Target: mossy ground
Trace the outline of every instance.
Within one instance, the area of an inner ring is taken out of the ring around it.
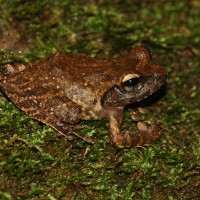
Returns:
[[[148,46],[152,49],[154,60],[166,67],[169,76],[165,91],[147,107],[149,112],[143,118],[160,124],[163,136],[161,140],[150,145],[134,148],[114,148],[107,142],[108,134],[107,121],[97,121],[81,122],[77,127],[83,133],[94,137],[96,142],[93,146],[78,139],[72,142],[68,141],[48,126],[43,125],[25,115],[1,94],[0,99],[0,199],[4,200],[15,199],[118,199],[146,199],[173,200],[182,199],[200,199],[199,163],[200,149],[199,137],[200,129],[200,30],[200,0],[182,1],[112,1],[106,0],[92,1],[24,1],[20,0],[6,1],[0,0],[0,60],[1,64],[7,63],[18,60],[29,61],[44,57],[58,50],[73,53],[84,53],[94,56],[114,56],[126,51],[133,46],[140,44]],[[129,129],[134,126],[126,112],[124,118],[123,129]]]

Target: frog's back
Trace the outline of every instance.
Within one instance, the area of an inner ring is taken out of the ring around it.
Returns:
[[[23,93],[30,88],[37,88],[42,86],[48,90],[52,90],[54,89],[57,93],[60,89],[61,92],[66,91],[66,87],[67,88],[71,89],[79,87],[82,91],[86,87],[92,90],[97,90],[102,82],[108,82],[107,87],[113,84],[111,80],[117,77],[116,74],[118,71],[114,72],[115,60],[113,59],[95,59],[81,54],[77,55],[60,53],[57,53],[44,59],[32,62],[24,63],[25,64],[18,63],[14,63],[5,65],[1,68],[0,75],[0,87],[5,91],[11,91],[14,93]],[[115,75],[112,74],[115,73]]]
[[[35,76],[43,77],[47,73],[51,72],[51,75],[56,75],[60,76],[62,75],[66,77],[70,76],[75,78],[76,79],[87,74],[87,75],[98,74],[112,74],[111,70],[114,65],[114,59],[108,59],[104,58],[100,59],[96,59],[91,57],[89,57],[83,54],[76,55],[72,54],[66,54],[58,52],[44,59],[33,61],[35,62],[19,63],[13,63],[7,64],[1,67],[0,70],[0,81],[4,79],[6,77],[23,76],[27,76],[25,75],[30,74],[32,76],[37,75]]]
[[[83,54],[77,54],[79,55],[71,54],[57,53],[52,56],[50,61],[52,69],[53,68],[57,67],[59,68],[66,74],[73,74],[74,77],[79,75],[86,74],[92,74],[97,73],[101,74],[104,73],[104,74],[110,69],[115,65],[115,59],[101,58],[94,58],[87,56]],[[107,72],[107,73],[111,73],[109,72]]]

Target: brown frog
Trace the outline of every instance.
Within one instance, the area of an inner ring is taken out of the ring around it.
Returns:
[[[118,146],[122,145],[127,147],[140,146],[151,142],[157,139],[160,134],[156,126],[152,126],[150,129],[141,131],[134,134],[127,132],[122,133],[120,130],[124,107],[144,99],[156,91],[166,82],[167,74],[164,68],[156,64],[152,61],[151,54],[147,48],[139,46],[134,48],[127,54],[122,55],[116,58],[101,58],[97,59],[89,57],[85,55],[77,55],[57,53],[45,59],[23,64],[8,64],[2,67],[0,73],[0,86],[7,96],[20,108],[28,115],[52,127],[62,134],[67,136],[72,133],[88,141],[90,139],[83,136],[74,129],[74,125],[81,120],[99,120],[106,117],[109,121],[110,140],[113,145]]]

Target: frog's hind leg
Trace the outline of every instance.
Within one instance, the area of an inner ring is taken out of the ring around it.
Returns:
[[[69,140],[73,140],[73,135],[78,136],[76,137],[80,138],[89,143],[93,143],[92,139],[83,135],[76,130],[75,129],[73,124],[60,120],[57,116],[49,114],[48,116],[48,112],[44,111],[41,112],[31,113],[32,114],[28,113],[28,114],[33,117],[39,121],[43,122],[43,123],[48,125],[55,129],[56,130],[62,135]]]
[[[13,75],[18,73],[24,70],[28,67],[31,67],[32,65],[32,63],[30,62],[28,63],[14,63],[8,64],[1,66],[0,71],[2,72],[0,73],[6,74]]]
[[[74,129],[74,126],[70,124],[63,122],[59,122],[55,123],[55,121],[53,125],[53,123],[49,124],[52,127],[65,137],[69,140],[70,140],[74,139],[70,136],[75,135],[77,137],[82,139],[88,143],[93,143],[93,140],[89,137],[87,137],[81,134],[81,133]]]
[[[36,108],[36,106],[34,110],[29,110],[31,109],[24,110],[26,114],[27,114],[37,120],[52,127],[52,128],[56,130],[62,135],[69,140],[72,140],[72,137],[70,136],[74,135],[80,138],[89,143],[93,143],[92,139],[88,137],[84,136],[76,130],[74,129],[74,125],[71,124],[60,120],[57,116],[48,113],[47,111],[40,108]]]
[[[91,138],[84,136],[76,130],[74,128],[74,124],[77,124],[82,118],[82,111],[81,107],[64,96],[53,96],[53,97],[49,99],[45,102],[45,106],[44,108],[46,112],[50,114],[53,118],[53,120],[48,120],[48,122],[47,123],[67,138],[69,139],[71,135],[74,135],[84,140],[89,143],[93,143],[92,142]]]

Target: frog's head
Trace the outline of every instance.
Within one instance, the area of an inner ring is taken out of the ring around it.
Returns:
[[[167,77],[167,73],[164,67],[155,64],[152,60],[150,51],[144,47],[135,47],[128,55],[119,58],[120,68],[121,73],[117,81],[103,96],[102,101],[102,105],[105,107],[113,107],[124,106],[128,104],[131,104],[144,99],[149,96],[161,87],[166,81]]]

